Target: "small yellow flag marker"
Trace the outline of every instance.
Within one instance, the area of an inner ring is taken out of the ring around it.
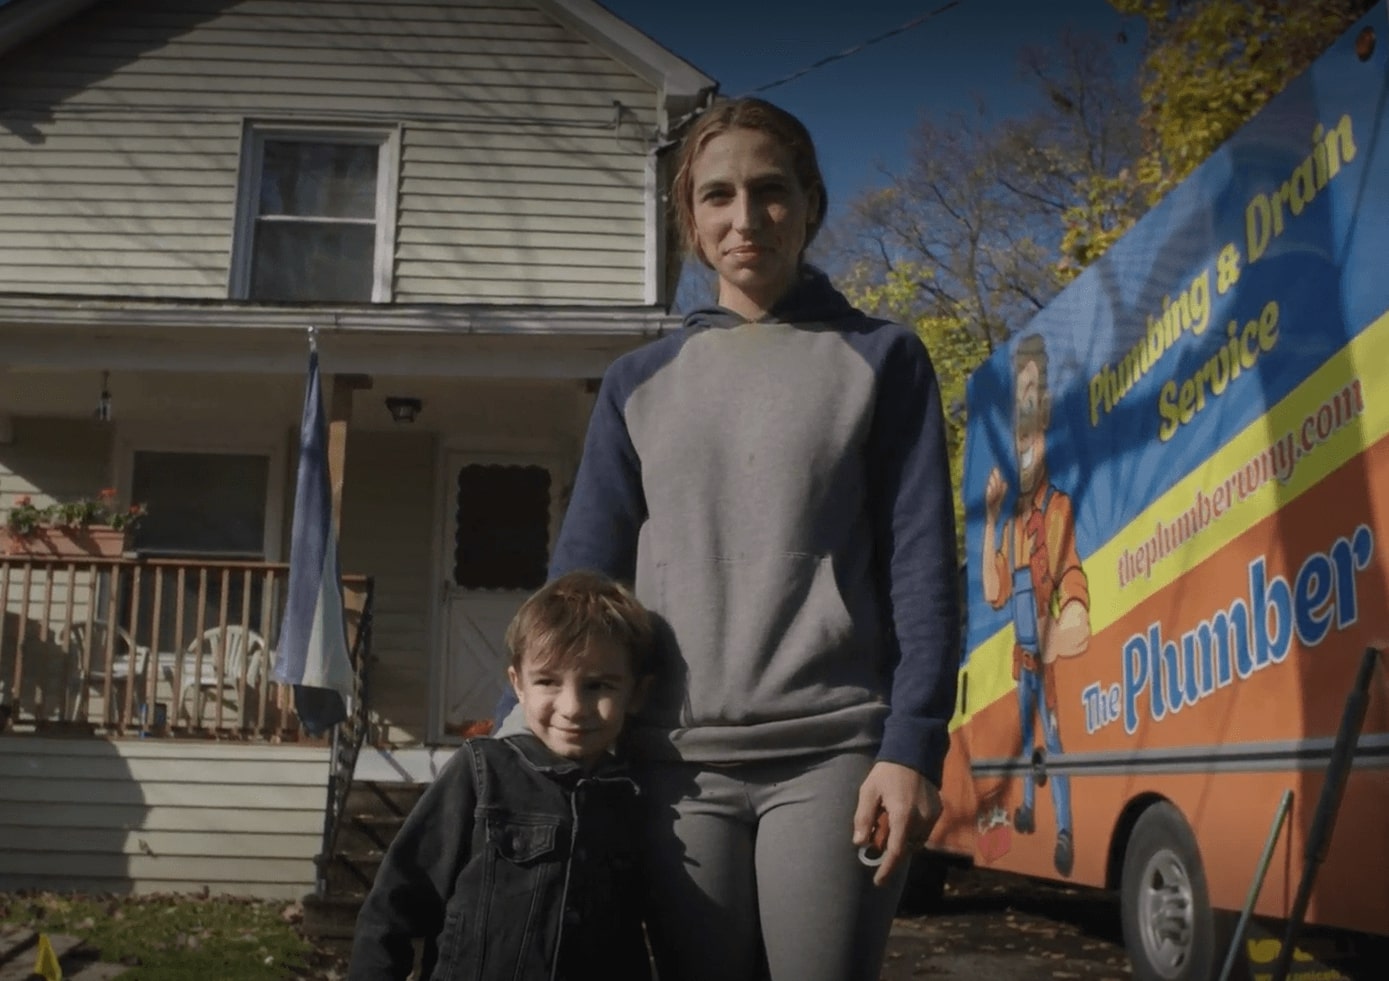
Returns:
[[[62,981],[63,975],[59,959],[47,935],[39,934],[37,945],[37,956],[33,972],[47,981]]]

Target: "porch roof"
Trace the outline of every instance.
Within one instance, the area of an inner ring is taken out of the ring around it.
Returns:
[[[253,301],[222,301],[192,302],[176,299],[134,299],[114,297],[79,297],[32,293],[0,293],[0,330],[29,326],[64,326],[98,328],[155,327],[304,330],[311,326],[332,332],[484,334],[511,335],[524,334],[657,335],[680,324],[682,318],[656,305],[397,304],[348,305],[310,304],[276,305]]]
[[[0,362],[9,366],[74,369],[237,372],[302,374],[307,329],[314,326],[324,359],[336,372],[463,377],[579,378],[599,377],[614,357],[679,325],[681,318],[654,307],[415,306],[348,307],[272,306],[249,303],[190,304],[154,301],[99,300],[13,295],[0,296]]]

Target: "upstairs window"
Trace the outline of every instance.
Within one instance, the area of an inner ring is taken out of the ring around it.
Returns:
[[[397,143],[394,130],[314,131],[259,127],[247,131],[238,204],[238,224],[232,274],[232,297],[268,302],[389,302],[391,289]]]

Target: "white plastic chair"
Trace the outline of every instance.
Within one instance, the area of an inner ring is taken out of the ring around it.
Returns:
[[[136,644],[130,634],[123,628],[117,627],[109,668],[113,704],[108,707],[107,716],[114,718],[124,704],[124,686],[134,683],[133,705],[137,711],[145,692],[145,681],[149,652],[148,648]],[[86,651],[87,669],[78,681],[93,689],[105,690],[108,674],[106,654],[109,637],[108,624],[103,621],[94,621],[91,625],[90,648]],[[74,666],[74,678],[80,672],[87,640],[87,623],[78,623],[60,629],[57,639],[59,645],[66,650],[69,663]]]
[[[181,690],[179,694],[179,708],[182,712],[192,695],[193,707],[190,718],[196,723],[201,723],[206,698],[210,695],[223,699],[224,704],[235,701],[245,664],[245,692],[260,688],[262,665],[269,648],[259,632],[237,625],[210,627],[190,644],[182,658]],[[164,672],[168,681],[174,682],[174,665],[165,665]],[[219,653],[225,644],[220,678],[217,671]],[[199,650],[202,654],[200,672],[198,662]]]

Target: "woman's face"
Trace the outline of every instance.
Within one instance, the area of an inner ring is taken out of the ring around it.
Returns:
[[[692,209],[696,248],[719,277],[719,304],[753,320],[765,313],[794,284],[814,202],[796,177],[788,150],[762,131],[738,128],[711,137],[692,163]]]

